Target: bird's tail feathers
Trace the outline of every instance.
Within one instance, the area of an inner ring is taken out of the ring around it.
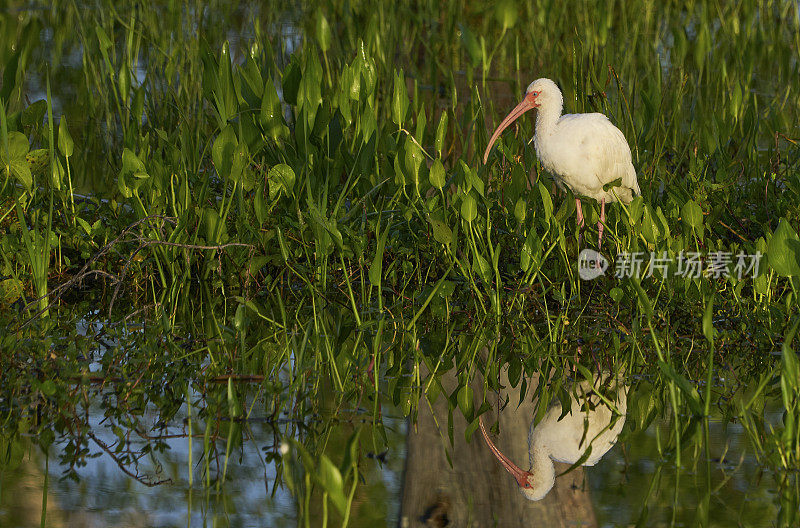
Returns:
[[[631,188],[633,195],[637,196],[641,195],[641,192],[636,173],[635,168],[631,165],[627,174],[622,183],[626,187]]]

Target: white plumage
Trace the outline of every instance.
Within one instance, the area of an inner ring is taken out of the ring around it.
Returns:
[[[621,131],[611,123],[605,115],[596,113],[561,115],[563,107],[563,96],[555,83],[551,79],[541,78],[529,84],[524,99],[501,123],[494,132],[484,155],[484,163],[488,162],[488,155],[494,143],[505,128],[525,112],[534,108],[538,109],[533,141],[537,155],[543,167],[554,176],[556,183],[561,187],[569,187],[576,196],[578,224],[583,226],[583,218],[579,196],[585,196],[599,201],[601,205],[601,220],[598,226],[600,244],[605,220],[605,203],[617,201],[629,203],[635,194],[641,194],[627,141]],[[620,184],[606,191],[602,187],[618,179]]]
[[[530,470],[524,471],[513,463],[496,447],[487,434],[480,416],[479,420],[480,428],[486,443],[507,471],[516,479],[522,493],[529,500],[540,500],[550,491],[555,481],[555,471],[553,460],[574,465],[591,446],[591,452],[582,465],[593,466],[614,446],[624,425],[627,408],[627,388],[619,378],[611,380],[608,373],[592,381],[584,381],[577,386],[575,395],[571,395],[570,411],[559,421],[563,408],[557,400],[547,411],[538,425],[532,423],[528,439]],[[614,422],[614,411],[596,395],[597,388],[607,381],[612,382],[615,396],[613,403],[620,414]]]

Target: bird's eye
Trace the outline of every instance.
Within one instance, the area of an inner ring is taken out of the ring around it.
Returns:
[[[532,93],[533,96],[538,96],[539,94],[539,92],[537,91],[535,91],[533,92]]]

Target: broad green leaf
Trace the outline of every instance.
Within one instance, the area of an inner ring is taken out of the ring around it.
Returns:
[[[78,224],[83,228],[87,235],[91,235],[92,229],[88,222],[82,218],[81,217],[77,217],[76,219]]]
[[[460,23],[458,25],[460,30],[462,43],[466,49],[471,61],[474,66],[480,63],[482,56],[481,47],[474,35],[466,24]]]
[[[346,77],[343,78],[344,86],[343,86],[348,92],[349,99],[353,101],[359,101],[361,94],[361,62],[359,59],[355,59],[352,64],[348,68]]]
[[[630,218],[631,223],[634,225],[638,224],[641,218],[643,212],[644,206],[643,198],[640,196],[636,196],[633,200],[629,206]]]
[[[318,109],[322,102],[322,91],[323,71],[316,51],[309,51],[305,56],[305,60],[302,77],[299,84],[297,98],[298,102],[298,106],[305,110],[306,123],[310,129],[313,126],[315,117]]]
[[[316,13],[315,28],[315,36],[319,44],[320,49],[325,53],[330,48],[332,37],[332,33],[328,22],[320,9],[317,9]]]
[[[8,144],[8,152],[0,143],[0,162],[3,172],[13,174],[27,190],[31,190],[33,183],[33,179],[27,157],[29,146],[27,138],[24,134],[16,131],[8,132],[7,138]]]
[[[437,293],[440,297],[445,298],[451,297],[455,291],[455,282],[446,280],[442,281],[441,285]]]
[[[477,214],[477,205],[476,200],[471,193],[466,193],[463,198],[460,211],[462,218],[466,221],[470,223],[476,218]]]
[[[216,244],[227,240],[227,228],[225,223],[216,210],[211,207],[207,207],[204,211],[203,218],[205,229],[205,236],[208,243]]]
[[[500,24],[504,31],[514,26],[518,17],[517,8],[513,0],[502,0],[495,5],[495,17]]]
[[[321,454],[320,459],[317,477],[324,490],[327,491],[329,497],[341,515],[345,512],[347,502],[344,493],[342,476],[339,470],[325,454]]]
[[[420,139],[421,141],[424,140],[425,135],[425,131],[427,124],[427,120],[425,108],[424,103],[420,105],[419,112],[417,116],[414,137]]]
[[[642,234],[647,241],[652,244],[656,243],[659,237],[659,230],[655,223],[655,215],[650,204],[645,204],[642,218],[640,224]]]
[[[268,78],[264,86],[259,116],[259,122],[265,135],[275,141],[282,138],[288,137],[289,132],[284,120],[282,112],[281,105],[276,89],[271,78]]]
[[[277,236],[282,257],[283,257],[284,262],[288,262],[289,258],[289,254],[287,245],[283,236],[282,229],[279,227],[276,228]]]
[[[238,143],[236,135],[232,125],[227,125],[215,139],[212,148],[212,159],[218,175],[222,178],[227,178],[230,176],[233,159],[233,155]]]
[[[122,174],[146,173],[147,172],[144,164],[135,153],[127,148],[124,148],[122,158]]]
[[[12,278],[11,278],[0,281],[0,304],[9,305],[15,302],[20,298],[21,298],[24,292],[24,286],[22,282]]]
[[[448,115],[446,111],[443,111],[440,118],[439,125],[438,123],[435,139],[435,148],[439,154],[440,158],[443,154],[444,142],[446,135],[447,131],[448,119]]]
[[[374,94],[377,81],[377,71],[374,62],[371,58],[368,57],[366,50],[366,46],[362,40],[360,40],[358,53],[360,62],[360,68],[364,85],[364,91],[367,96]]]
[[[58,146],[59,150],[64,156],[68,158],[73,155],[74,147],[74,142],[68,130],[66,116],[63,115],[59,123],[58,136]]]
[[[33,182],[31,171],[26,160],[12,160],[8,165],[11,172],[20,182],[29,192],[32,188]]]
[[[395,184],[399,186],[405,186],[407,182],[406,181],[405,174],[401,166],[400,159],[397,155],[394,159],[393,165],[395,178],[394,179]]]
[[[51,380],[45,380],[41,385],[41,390],[44,395],[51,397],[55,395],[57,390],[56,384]]]
[[[360,427],[356,427],[347,442],[347,444],[344,450],[344,456],[339,470],[344,477],[346,479],[350,472],[357,468],[359,456],[358,458],[359,451],[358,448],[361,429]]]
[[[472,266],[473,272],[478,274],[485,283],[490,283],[492,279],[492,269],[488,261],[484,257],[477,253],[473,253],[473,261]]]
[[[257,55],[254,56],[251,50],[251,55],[247,57],[244,65],[238,68],[241,77],[245,82],[245,84],[255,98],[261,99],[263,96],[264,83],[262,74],[256,60]]]
[[[380,286],[382,281],[382,271],[383,257],[385,246],[389,231],[389,224],[387,223],[384,227],[383,231],[378,238],[377,243],[376,252],[369,270],[369,279],[371,284],[375,286]]]
[[[118,189],[121,195],[125,198],[129,198],[133,196],[133,192],[131,188],[127,185],[126,178],[124,172],[121,172],[118,178]]]
[[[471,190],[472,186],[472,178],[471,171],[468,165],[464,161],[463,159],[459,159],[459,164],[463,178],[463,192],[467,193]]]
[[[56,158],[52,166],[51,175],[51,182],[53,186],[56,190],[61,190],[61,184],[66,174],[66,173],[61,163],[60,159]],[[145,177],[147,176],[145,173]]]
[[[271,168],[268,173],[268,178],[270,199],[274,199],[282,190],[286,196],[290,196],[293,189],[296,178],[293,169],[288,165],[282,163]]]
[[[267,206],[264,199],[265,195],[263,187],[259,185],[255,192],[254,201],[254,210],[259,226],[263,225],[266,220],[268,215],[268,211]]]
[[[785,218],[781,218],[778,227],[775,231],[767,244],[766,251],[769,263],[778,275],[785,277],[790,277],[800,276],[800,244],[797,234]]]
[[[514,210],[514,214],[519,224],[523,224],[525,220],[527,211],[527,203],[524,198],[519,198],[516,202]]]
[[[443,165],[440,159],[436,159],[433,163],[430,169],[429,174],[429,180],[431,185],[436,189],[441,190],[444,186],[446,182],[445,174],[445,170]]]
[[[479,176],[477,172],[474,168],[471,168],[469,172],[471,179],[472,187],[477,191],[480,196],[485,198],[485,189],[483,180]]]
[[[213,93],[215,108],[219,116],[219,126],[222,127],[227,123],[236,117],[238,102],[236,83],[234,82],[232,68],[232,60],[229,43],[226,40],[223,44],[216,70],[216,78]]]
[[[392,121],[399,126],[397,127],[402,127],[409,103],[403,71],[402,69],[395,74],[392,102]]]
[[[781,365],[782,371],[781,376],[796,395],[800,386],[800,367],[797,356],[791,346],[792,342],[800,324],[799,318],[788,331],[784,337],[781,354],[782,358]]]
[[[293,55],[283,72],[282,81],[282,90],[284,101],[288,104],[294,106],[298,105],[298,92],[301,79],[301,72],[300,67],[297,61],[297,56]]]
[[[697,229],[701,227],[703,223],[703,212],[701,207],[693,200],[688,200],[683,206],[681,210],[681,215],[683,223],[688,227],[693,229]]]
[[[445,223],[441,221],[434,219],[429,219],[432,226],[434,239],[438,242],[447,245],[449,245],[452,241],[453,236],[452,231],[449,226]]]
[[[113,45],[111,41],[102,26],[95,26],[96,35],[97,35],[101,50],[106,50]]]
[[[24,160],[26,155],[29,151],[29,143],[27,137],[22,133],[15,131],[8,132],[8,156],[0,143],[0,155],[2,160],[6,163],[10,160]]]
[[[520,266],[523,271],[527,272],[536,260],[537,249],[540,243],[538,234],[535,229],[531,227],[525,242],[522,248],[520,258]]]
[[[655,220],[662,239],[669,240],[670,236],[670,232],[669,225],[662,211],[661,207],[657,207],[656,212]]]
[[[548,221],[552,218],[553,204],[552,199],[549,192],[546,188],[541,181],[538,184],[539,193],[541,197],[545,214],[544,219]]]
[[[421,164],[424,160],[424,156],[422,151],[416,142],[409,140],[405,144],[405,166],[407,170],[413,177],[415,187],[419,188],[419,173]]]
[[[473,390],[467,383],[459,389],[457,397],[458,405],[464,416],[469,420],[472,416],[474,411]]]
[[[232,155],[231,171],[230,176],[231,180],[235,182],[240,182],[245,171],[246,171],[249,164],[249,155],[246,144],[243,142],[238,144]],[[245,190],[249,192],[249,190],[246,185]]]
[[[612,299],[616,302],[618,302],[623,298],[624,294],[623,290],[617,287],[615,287],[610,290],[609,294]]]
[[[21,117],[21,121],[24,126],[37,127],[42,125],[47,109],[47,103],[45,99],[41,99],[31,104],[22,111]]]

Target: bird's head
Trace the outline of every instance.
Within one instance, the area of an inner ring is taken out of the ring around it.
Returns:
[[[526,90],[526,99],[530,99],[530,104],[534,107],[539,107],[547,104],[551,101],[558,101],[563,104],[563,98],[560,90],[554,81],[547,78],[540,78],[530,83]]]
[[[484,153],[484,165],[488,160],[488,156],[494,143],[502,132],[514,122],[518,118],[529,110],[543,106],[552,106],[553,102],[558,102],[559,109],[563,101],[561,92],[556,84],[552,80],[545,78],[541,78],[532,82],[528,87],[524,98],[505,118],[495,130]]]
[[[497,448],[489,437],[482,420],[479,416],[479,425],[485,441],[492,452],[506,470],[514,477],[521,492],[527,499],[536,501],[542,499],[549,491],[553,487],[553,482],[537,482],[533,472],[523,470],[509,459]]]

